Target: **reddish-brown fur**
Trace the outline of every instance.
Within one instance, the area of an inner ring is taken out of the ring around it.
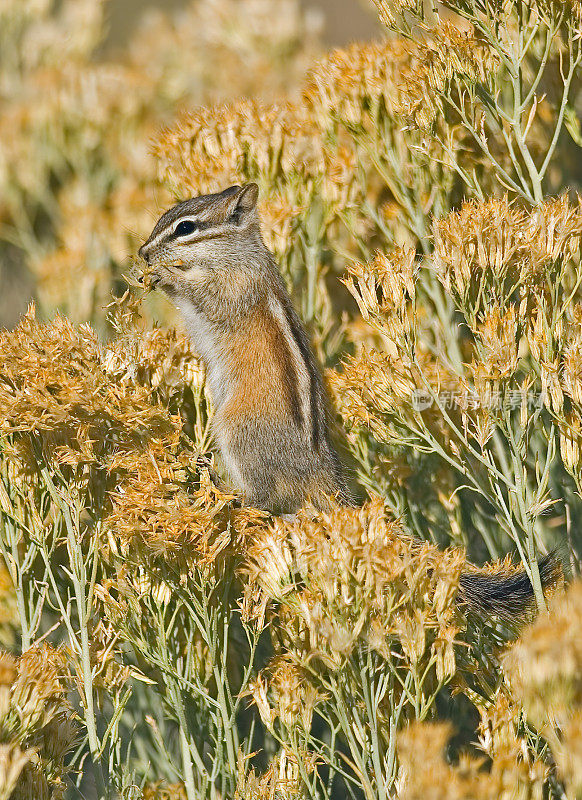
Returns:
[[[292,368],[288,346],[280,330],[274,323],[272,316],[264,308],[257,308],[244,320],[244,330],[234,335],[230,332],[221,336],[220,345],[234,383],[228,400],[223,409],[223,414],[233,421],[237,417],[259,413],[276,417],[281,416],[283,410],[280,404],[284,403],[289,414],[292,414],[292,376],[288,372]]]

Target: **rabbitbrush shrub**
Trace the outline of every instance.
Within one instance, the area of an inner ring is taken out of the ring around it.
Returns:
[[[376,0],[385,36],[318,56],[316,20],[291,0],[199,0],[175,19],[161,15],[139,31],[121,59],[94,59],[103,28],[102,2],[7,3],[1,11],[0,253],[14,252],[36,277],[38,303],[12,332],[0,333],[0,747],[0,799],[100,798],[286,800],[520,798],[582,798],[582,633],[579,573],[582,553],[582,208],[580,201],[582,5],[578,0],[451,0],[440,3]],[[182,334],[171,329],[172,311],[139,290],[126,295],[121,273],[161,205],[251,179],[261,186],[263,231],[315,342],[346,437],[345,449],[362,497],[361,507],[280,519],[240,505],[213,462],[204,368]],[[530,625],[519,634],[517,620],[480,617],[456,601],[467,557],[487,575],[524,568],[535,590]],[[543,594],[537,559],[556,546],[571,588]]]

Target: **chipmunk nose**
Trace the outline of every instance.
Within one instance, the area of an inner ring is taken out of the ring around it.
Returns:
[[[144,245],[140,247],[138,251],[138,255],[145,261],[149,264],[149,260],[150,256],[149,252],[146,250],[146,246]]]

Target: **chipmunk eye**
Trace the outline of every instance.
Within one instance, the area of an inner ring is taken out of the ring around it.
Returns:
[[[198,226],[196,223],[191,220],[184,220],[179,222],[174,231],[175,236],[185,236],[190,234],[197,230]]]

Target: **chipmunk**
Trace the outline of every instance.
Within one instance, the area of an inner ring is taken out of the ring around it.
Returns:
[[[189,335],[205,364],[214,409],[213,432],[228,474],[249,505],[283,513],[294,513],[309,497],[316,507],[327,507],[330,495],[343,503],[351,500],[339,458],[331,442],[324,384],[304,329],[298,317],[273,258],[262,239],[257,208],[258,186],[252,182],[242,187],[233,186],[220,193],[189,199],[165,212],[138,253],[148,263],[150,284],[165,291],[181,312]]]
[[[354,505],[340,460],[331,440],[326,396],[320,370],[273,257],[262,239],[257,208],[258,186],[251,183],[180,202],[163,214],[138,253],[146,262],[150,287],[162,289],[180,310],[188,332],[207,369],[207,377],[214,406],[213,432],[229,475],[247,503],[275,513],[294,513],[309,499],[320,510],[328,509],[331,497],[340,503]],[[526,608],[533,598],[532,586],[525,572],[502,576],[468,572],[461,577],[461,600],[485,612],[510,615]],[[555,562],[548,556],[538,565],[544,585],[555,579]]]

